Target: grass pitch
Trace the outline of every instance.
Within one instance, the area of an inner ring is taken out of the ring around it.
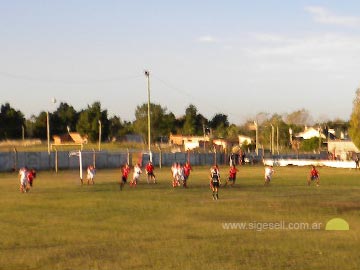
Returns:
[[[67,171],[56,174],[48,172],[39,172],[30,193],[21,194],[18,189],[18,177],[14,174],[0,174],[0,269],[182,269],[342,269],[358,269],[360,259],[358,254],[360,243],[360,171],[324,168],[320,168],[321,187],[307,186],[305,181],[310,169],[293,167],[277,168],[270,186],[263,186],[263,167],[240,167],[235,187],[220,188],[220,201],[213,201],[208,182],[208,168],[195,167],[190,177],[188,189],[171,187],[170,168],[156,169],[158,184],[147,184],[143,174],[141,183],[135,189],[126,185],[123,191],[119,190],[118,182],[120,178],[119,170],[106,170],[97,172],[94,186],[80,186],[77,171]],[[327,231],[324,226],[331,218],[343,218],[350,224],[350,231]],[[315,229],[293,228],[269,228],[273,223],[289,225],[303,223],[320,225]],[[227,176],[228,167],[224,166],[220,168],[223,184]],[[235,227],[244,223],[248,228]]]

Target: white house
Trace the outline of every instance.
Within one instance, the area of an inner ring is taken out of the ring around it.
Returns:
[[[241,147],[244,143],[248,145],[251,144],[252,140],[251,137],[246,136],[242,135],[240,135],[238,136],[239,140],[239,144]]]
[[[306,126],[304,132],[301,132],[295,135],[295,137],[300,139],[301,138],[305,140],[310,139],[315,137],[318,138],[321,136],[322,139],[326,139],[326,136],[318,129],[316,129],[312,127],[309,128],[307,127]]]
[[[195,148],[199,148],[199,141],[184,141],[184,145],[185,151],[197,149]]]
[[[352,141],[348,140],[335,140],[333,141],[328,141],[328,152],[332,153],[337,159],[343,160],[347,160],[352,158],[352,153],[359,153],[359,150]]]

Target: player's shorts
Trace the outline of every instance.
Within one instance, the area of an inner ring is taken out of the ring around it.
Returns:
[[[231,181],[235,182],[236,178],[237,177],[229,177],[228,180]]]
[[[21,178],[20,180],[20,184],[24,186],[27,185],[28,181],[27,182],[27,178]]]
[[[152,172],[148,172],[147,174],[148,176],[155,177],[154,173]]]
[[[270,182],[271,181],[271,177],[270,176],[266,176],[265,179],[265,181]]]
[[[318,180],[320,178],[317,176],[311,176],[310,180],[311,178],[311,181]]]
[[[124,176],[122,176],[122,182],[125,183],[127,182],[127,178]]]
[[[219,187],[219,183],[217,180],[216,182],[212,181],[212,187]]]

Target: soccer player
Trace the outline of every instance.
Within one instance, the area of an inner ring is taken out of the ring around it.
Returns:
[[[360,161],[358,156],[356,155],[354,162],[355,160],[355,168],[357,171],[360,167],[359,166]]]
[[[177,187],[178,185],[178,165],[177,163],[173,163],[172,167],[171,168],[171,174],[173,179],[172,184],[173,188]]]
[[[185,187],[186,187],[185,177],[184,173],[184,169],[182,165],[180,164],[182,163],[178,163],[177,166],[177,183],[179,187],[181,182],[182,182],[184,188]]]
[[[94,179],[96,172],[96,171],[93,165],[89,165],[87,169],[87,185],[88,183],[88,186],[90,181],[93,186],[94,183]]]
[[[187,181],[190,175],[190,173],[192,169],[192,168],[189,162],[187,161],[183,167],[184,175],[184,187],[187,188]]]
[[[156,185],[156,180],[154,172],[154,167],[151,161],[150,160],[146,166],[145,170],[147,175],[147,183],[149,184],[151,179]]]
[[[225,184],[225,186],[230,182],[231,182],[231,186],[234,186],[236,178],[236,173],[237,175],[238,169],[234,166],[236,165],[232,165],[231,167],[230,165],[229,175],[228,179]]]
[[[33,181],[36,177],[36,170],[32,168],[32,169],[29,170],[27,175],[28,181],[28,182],[31,188],[33,185]]]
[[[219,187],[221,182],[220,177],[220,173],[217,165],[214,165],[210,170],[210,187],[213,193],[213,200],[217,200],[219,199],[218,192]]]
[[[130,168],[128,164],[127,163],[121,168],[122,178],[120,182],[120,190],[122,190],[124,185],[126,184],[128,176],[130,172]]]
[[[274,174],[274,170],[272,165],[270,166],[266,166],[265,169],[265,183],[263,184],[267,185],[270,184],[271,179],[273,174]]]
[[[320,178],[318,170],[316,169],[314,165],[313,165],[310,171],[309,177],[307,182],[310,187],[311,181],[316,181],[316,185],[319,186],[320,182]]]
[[[134,167],[133,176],[131,183],[130,181],[130,186],[135,187],[136,187],[137,183],[140,179],[140,175],[142,174],[142,171],[140,167],[140,164],[136,164]]]
[[[20,192],[25,193],[29,190],[28,185],[28,169],[26,166],[22,168],[19,171],[20,188]]]

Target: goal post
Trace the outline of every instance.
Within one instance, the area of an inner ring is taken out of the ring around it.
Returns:
[[[69,157],[74,156],[78,156],[79,158],[79,175],[81,183],[83,183],[83,174],[82,157],[82,151],[80,150],[76,151],[73,151],[69,152]]]

